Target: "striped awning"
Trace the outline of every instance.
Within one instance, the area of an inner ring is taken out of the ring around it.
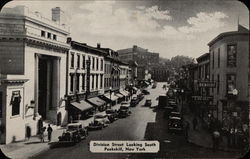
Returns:
[[[74,102],[70,104],[81,111],[83,111],[93,108],[92,105],[84,100],[83,100],[79,102]]]

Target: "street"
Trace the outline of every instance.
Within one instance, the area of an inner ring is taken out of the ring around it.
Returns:
[[[157,89],[151,89],[151,85],[149,89],[151,95],[145,95],[144,99],[135,107],[131,107],[132,115],[126,118],[118,120],[111,124],[106,128],[102,130],[91,131],[86,139],[75,145],[70,147],[61,147],[50,149],[35,156],[33,158],[37,159],[41,159],[45,158],[50,159],[58,158],[63,159],[73,158],[78,159],[78,158],[97,159],[129,158],[158,158],[181,157],[193,157],[206,158],[210,157],[229,158],[236,158],[239,154],[223,152],[224,151],[214,151],[210,149],[200,147],[187,142],[182,134],[172,134],[167,132],[167,119],[165,119],[163,111],[159,109],[155,109],[143,106],[146,98],[152,98],[152,106],[155,106],[159,103],[156,99],[159,95],[165,92],[162,88],[163,83],[158,83]],[[156,140],[160,141],[160,152],[153,154],[144,153],[139,154],[117,153],[90,153],[88,145],[91,140]]]

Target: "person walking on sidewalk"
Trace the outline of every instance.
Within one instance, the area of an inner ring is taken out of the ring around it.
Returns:
[[[51,127],[49,123],[47,130],[48,134],[48,138],[49,142],[51,141],[51,137],[53,129]]]
[[[193,130],[196,130],[196,127],[198,123],[197,117],[194,117],[193,122]]]
[[[220,133],[216,128],[214,132],[213,133],[213,137],[212,135],[213,139],[213,148],[214,150],[218,150],[219,148],[220,139],[221,139]]]
[[[46,127],[43,127],[40,131],[40,136],[41,142],[44,142],[44,133],[46,129]]]

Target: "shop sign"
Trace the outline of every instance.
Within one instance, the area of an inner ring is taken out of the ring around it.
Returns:
[[[192,99],[195,101],[210,101],[214,98],[211,96],[192,96]]]
[[[212,81],[198,81],[198,87],[209,88],[215,88],[216,86],[216,82]]]

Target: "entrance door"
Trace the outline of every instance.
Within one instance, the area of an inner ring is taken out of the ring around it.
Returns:
[[[43,119],[46,119],[46,114],[47,100],[47,96],[46,94],[47,90],[47,86],[48,82],[47,79],[47,61],[46,59],[40,58],[39,61],[39,69],[38,76],[39,82],[38,86],[39,88],[38,111],[40,115],[41,115]]]

